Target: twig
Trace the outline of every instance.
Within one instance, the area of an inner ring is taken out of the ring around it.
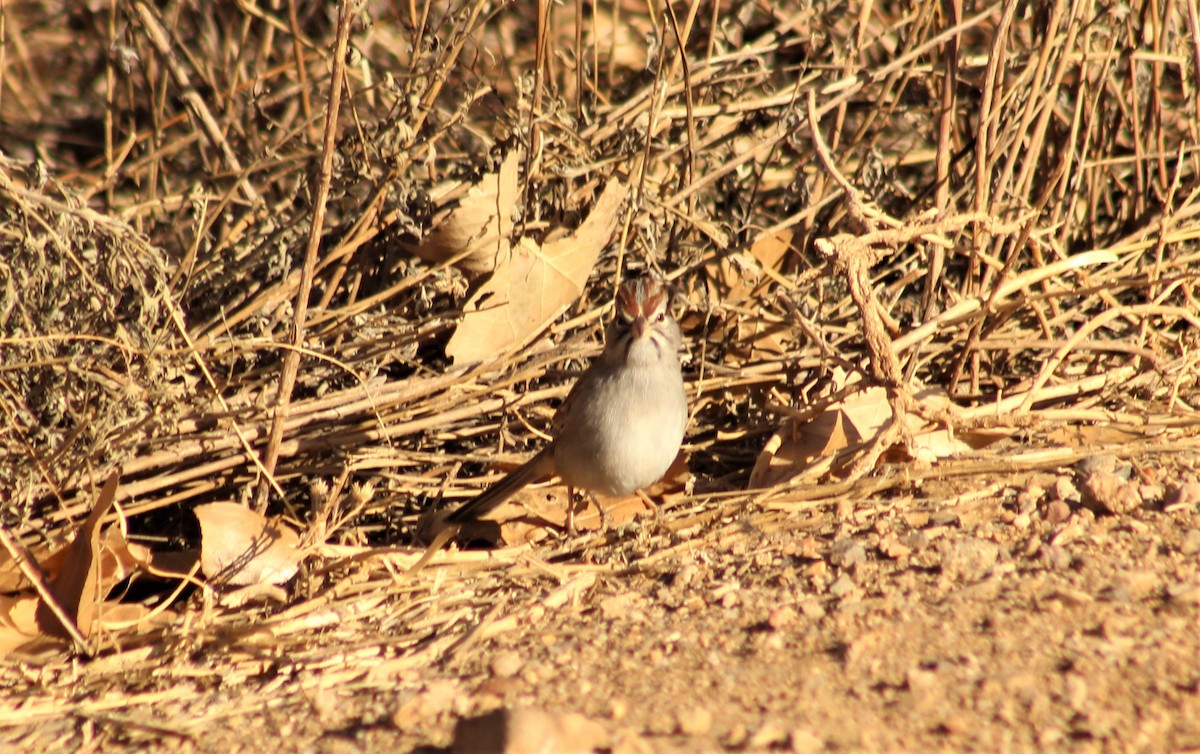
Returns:
[[[294,348],[287,351],[283,364],[273,421],[262,464],[264,473],[259,485],[254,506],[260,513],[266,510],[268,492],[271,488],[280,489],[273,476],[280,450],[292,392],[297,377],[307,324],[308,304],[323,231],[326,206],[329,196],[334,154],[336,146],[337,124],[345,72],[345,62],[351,23],[351,0],[339,0],[338,22],[322,151],[322,159],[319,170],[305,256],[293,310],[290,340]]]

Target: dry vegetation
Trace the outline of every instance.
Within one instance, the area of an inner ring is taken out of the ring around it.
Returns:
[[[1200,746],[1200,512],[1196,471],[1200,250],[1200,32],[1195,3],[752,3],[371,3],[340,11],[333,3],[71,2],[15,0],[0,6],[0,579],[7,657],[0,666],[0,740],[32,750],[158,746],[224,752],[244,735],[283,749],[447,745],[455,719],[503,705],[573,710],[601,720],[613,750],[1099,747],[1149,750]],[[421,559],[423,514],[462,502],[535,447],[573,373],[594,353],[617,281],[645,269],[670,279],[689,348],[687,461],[654,492],[661,515],[625,500],[619,529],[565,537],[522,512],[561,518],[561,490],[539,490],[505,520]],[[278,517],[305,547],[298,576],[248,595],[149,573],[188,570],[202,544],[196,506],[227,500]]]

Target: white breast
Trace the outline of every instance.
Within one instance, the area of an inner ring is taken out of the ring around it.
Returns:
[[[625,495],[652,484],[660,479],[677,455],[684,433],[687,417],[686,399],[678,364],[668,361],[628,365],[621,369],[600,369],[591,371],[585,378],[593,383],[586,392],[590,399],[576,401],[564,421],[555,444],[555,461],[558,472],[568,484],[607,496]],[[674,353],[666,357],[674,362]]]

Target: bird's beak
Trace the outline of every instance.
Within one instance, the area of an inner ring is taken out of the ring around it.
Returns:
[[[638,316],[631,324],[631,331],[635,339],[642,339],[649,327],[649,323],[645,316]]]

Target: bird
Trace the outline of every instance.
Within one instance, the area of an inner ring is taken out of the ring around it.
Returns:
[[[445,520],[458,524],[474,520],[501,504],[529,484],[556,474],[572,489],[577,488],[605,497],[625,496],[659,481],[678,455],[687,425],[688,407],[680,365],[681,331],[668,309],[669,295],[663,283],[653,276],[644,275],[622,283],[615,298],[615,315],[606,329],[604,350],[585,370],[555,414],[552,424],[552,440],[530,459],[475,498],[453,511]],[[568,516],[568,530],[573,531],[573,505]],[[607,527],[608,514],[596,500]]]

